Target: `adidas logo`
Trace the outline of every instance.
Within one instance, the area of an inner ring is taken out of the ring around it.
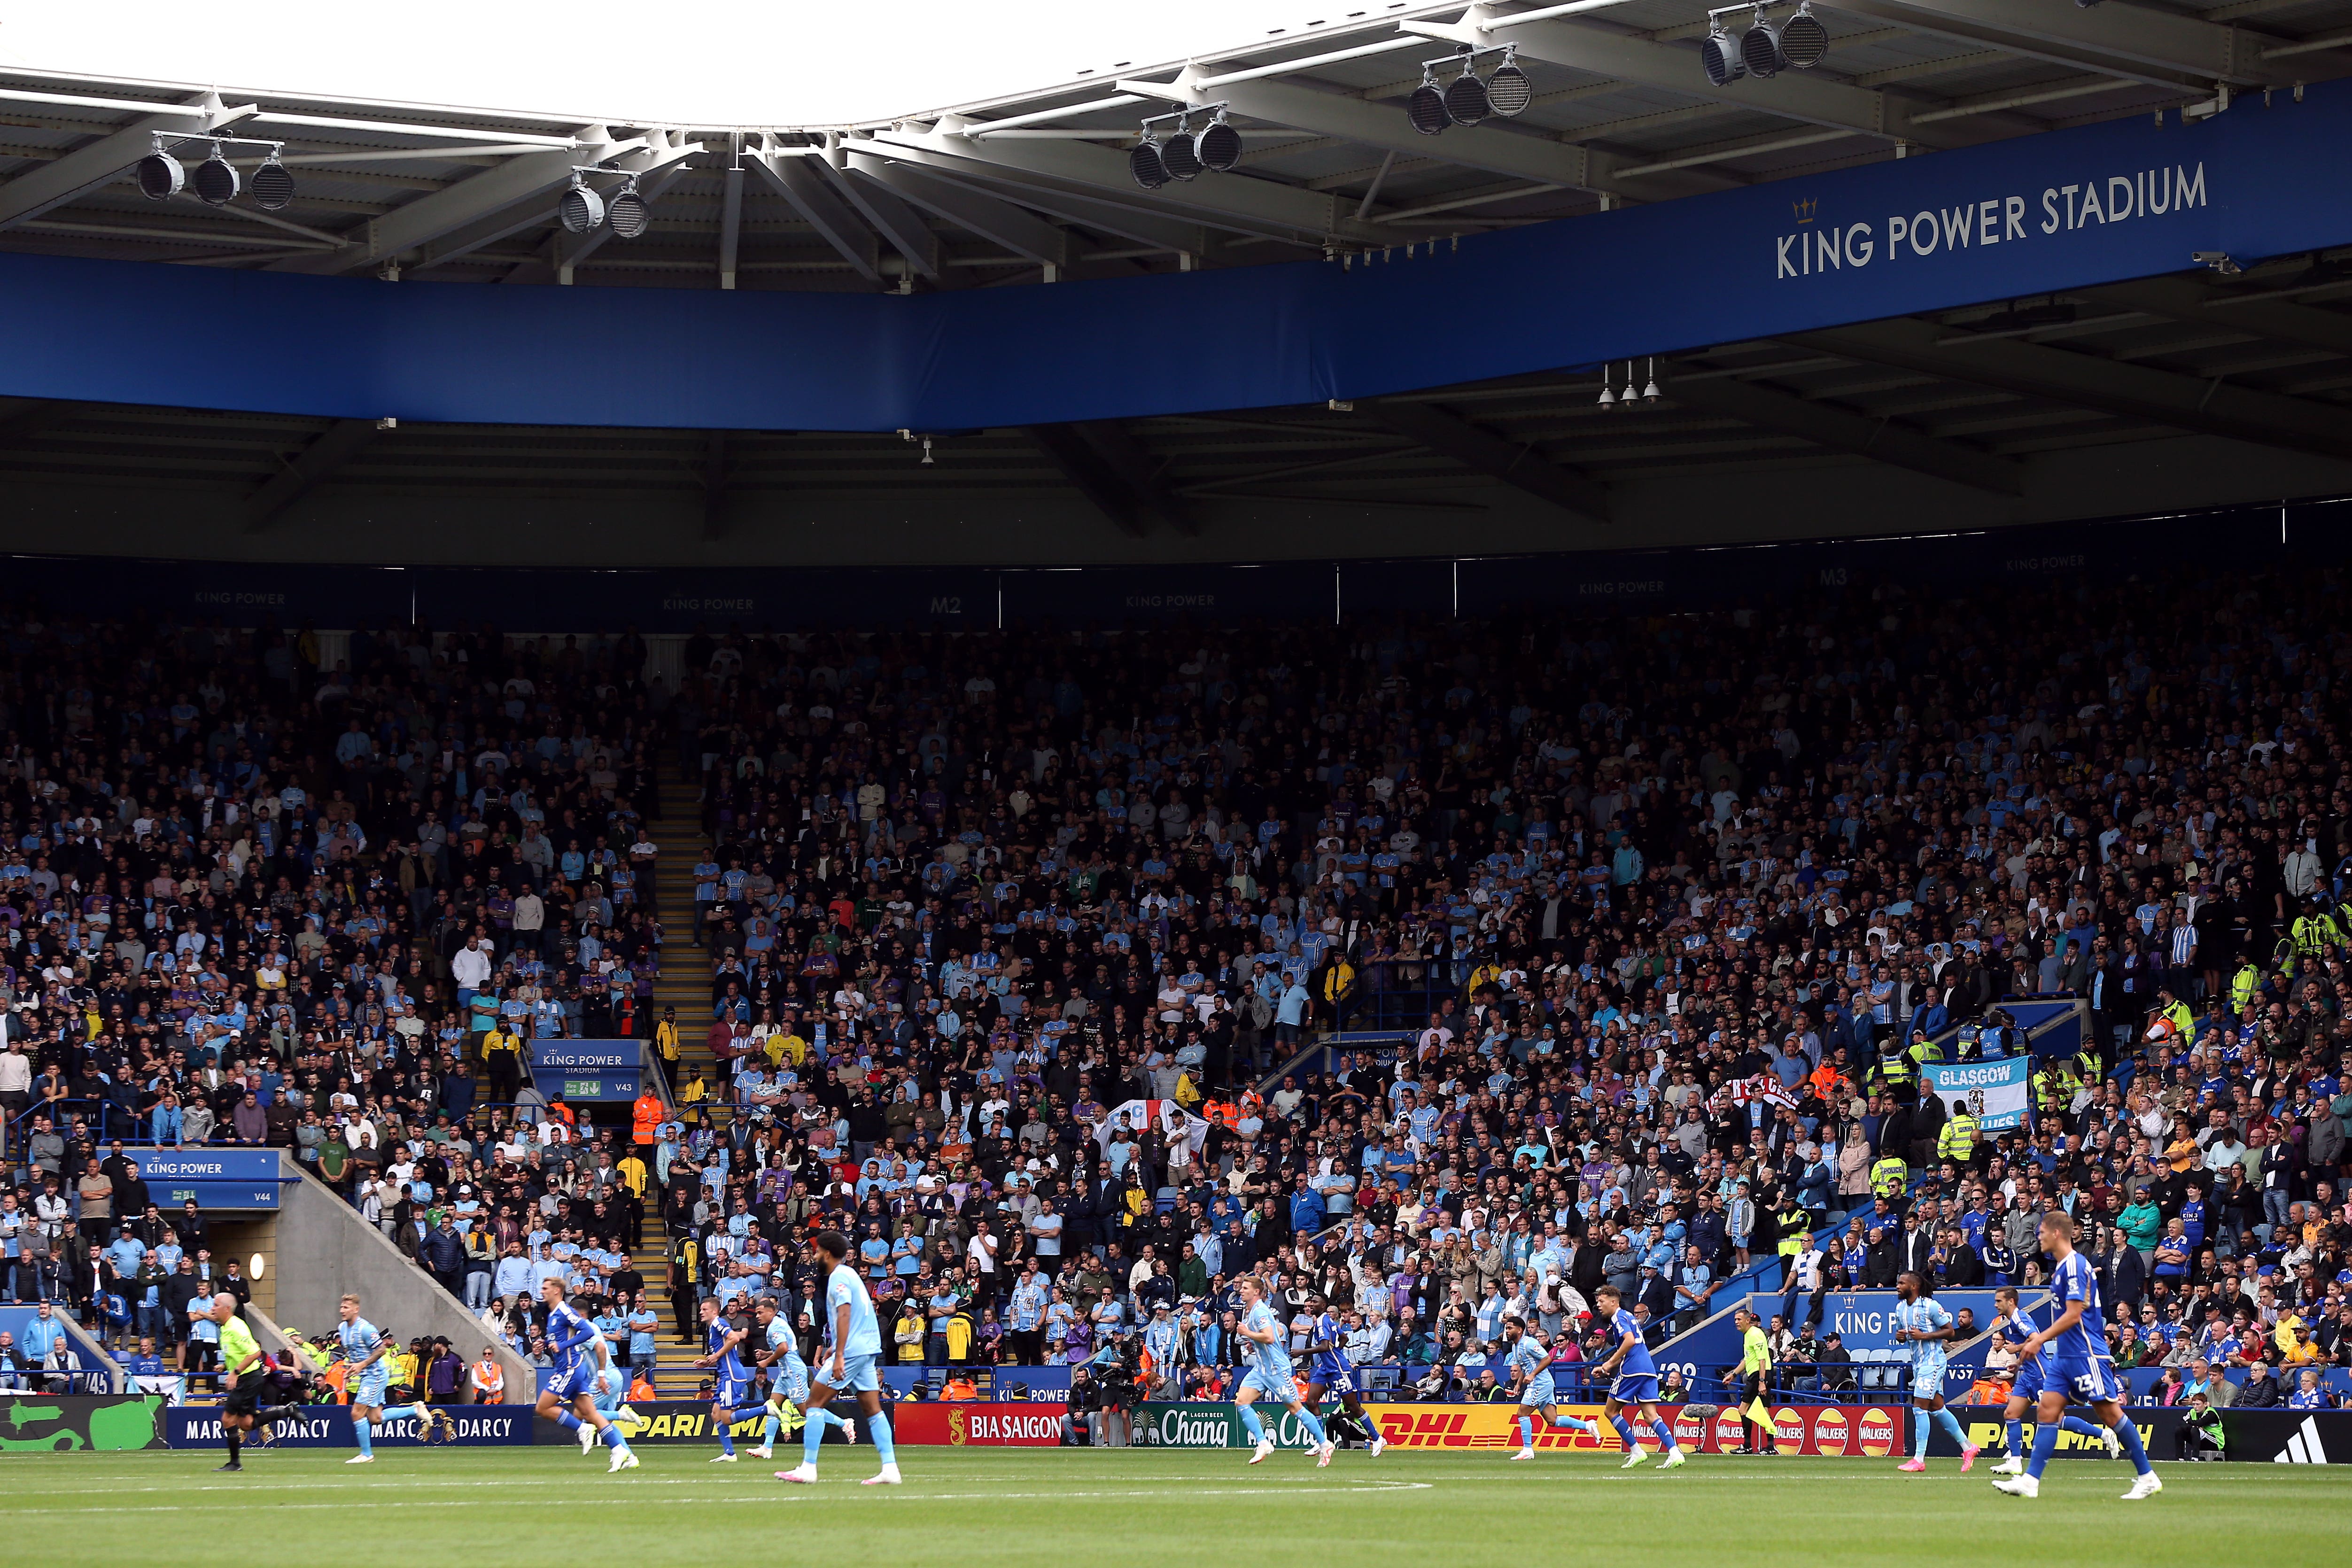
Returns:
[[[2289,1438],[2284,1449],[2273,1458],[2273,1462],[2284,1464],[2327,1464],[2329,1460],[2324,1447],[2315,1418],[2307,1416],[2295,1435]]]

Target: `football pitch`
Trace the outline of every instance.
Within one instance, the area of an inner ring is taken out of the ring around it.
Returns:
[[[772,1553],[826,1567],[1153,1561],[1363,1565],[1528,1564],[1570,1553],[1661,1568],[1755,1562],[1767,1553],[1815,1565],[1979,1564],[2016,1559],[2137,1565],[2221,1561],[2279,1568],[2346,1563],[2352,1471],[2272,1465],[2159,1465],[2168,1490],[2143,1503],[2121,1503],[2129,1468],[2102,1460],[2055,1463],[2034,1501],[1994,1494],[1983,1464],[1964,1479],[1952,1460],[1909,1477],[1885,1460],[1696,1458],[1678,1472],[1620,1471],[1608,1457],[1559,1456],[1514,1464],[1499,1454],[1340,1453],[1325,1471],[1294,1450],[1251,1468],[1241,1451],[901,1448],[902,1488],[862,1488],[874,1457],[866,1447],[827,1452],[817,1488],[787,1487],[770,1479],[791,1457],[714,1466],[703,1447],[643,1447],[641,1468],[616,1476],[569,1448],[382,1450],[373,1467],[346,1468],[347,1450],[247,1450],[244,1474],[217,1474],[218,1451],[16,1455],[0,1460],[0,1515],[15,1563],[76,1565],[184,1560],[317,1568],[411,1545],[435,1562],[475,1557],[589,1563],[753,1562]]]

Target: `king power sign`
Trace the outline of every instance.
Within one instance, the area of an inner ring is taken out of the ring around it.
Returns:
[[[1871,267],[1987,252],[1998,246],[2063,240],[2082,230],[2183,214],[2210,205],[2206,167],[2201,160],[2191,165],[2163,165],[2044,185],[2038,193],[2001,192],[1873,219],[1822,211],[1819,198],[1801,195],[1790,202],[1792,227],[1772,240],[1775,281],[1830,278]]]

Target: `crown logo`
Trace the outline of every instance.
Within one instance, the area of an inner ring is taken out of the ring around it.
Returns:
[[[1814,221],[1818,206],[1817,199],[1809,197],[1793,200],[1791,205],[1795,220],[1799,224],[1809,224]]]

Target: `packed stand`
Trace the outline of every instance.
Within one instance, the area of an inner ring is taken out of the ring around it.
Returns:
[[[2231,1353],[2290,1368],[2352,1364],[2346,1263],[2342,867],[2352,839],[2340,748],[2347,642],[2326,612],[2331,581],[2238,580],[2095,585],[1969,603],[1862,593],[1769,613],[978,636],[701,637],[676,714],[718,851],[698,869],[694,929],[716,958],[709,1043],[724,1079],[680,1096],[712,1106],[657,1161],[700,1289],[807,1300],[792,1239],[819,1222],[845,1224],[908,1361],[1087,1362],[1142,1387],[1213,1393],[1232,1381],[1231,1279],[1268,1269],[1294,1311],[1318,1296],[1343,1314],[1351,1357],[1397,1364],[1431,1398],[1494,1391],[1503,1314],[1575,1332],[1601,1283],[1617,1284],[1661,1339],[1700,1320],[1744,1269],[1793,1276],[1774,1347],[1796,1384],[1853,1388],[1842,1347],[1819,1336],[1822,1294],[1923,1272],[1943,1286],[2041,1282],[2034,1216],[2055,1203],[2084,1220],[2116,1311],[2119,1366]],[[2090,1048],[2037,1064],[2032,1131],[1992,1135],[1918,1087],[1932,1037],[1966,1022],[1965,1056],[2020,1052],[2004,998],[2086,997]],[[1260,1100],[1248,1081],[1312,1031],[1409,1019],[1402,1044],[1315,1058]]]
[[[213,1328],[187,1312],[191,1300],[250,1290],[235,1260],[214,1256],[202,1213],[160,1209],[137,1163],[145,1145],[290,1149],[302,1170],[343,1194],[444,1284],[479,1305],[509,1242],[571,1265],[619,1181],[582,1127],[531,1089],[525,1068],[530,1040],[646,1032],[662,944],[646,821],[656,788],[648,759],[667,693],[646,687],[642,638],[506,638],[488,631],[351,633],[346,658],[323,657],[318,634],[85,621],[17,605],[0,613],[0,911],[5,1192],[0,1194],[0,1300],[53,1302],[110,1342],[141,1377],[209,1367]],[[45,1359],[0,1342],[0,1381]]]
[[[639,687],[625,639],[565,646],[389,637],[334,701],[270,682],[299,643],[187,633],[185,699],[147,637],[12,623],[8,900],[24,1059],[81,1102],[121,1097],[156,1137],[244,1137],[229,1087],[252,1073],[255,1142],[286,1139],[526,1348],[536,1280],[559,1271],[593,1298],[650,1373],[654,1289],[690,1325],[698,1298],[773,1299],[813,1336],[803,1235],[828,1224],[850,1233],[904,1363],[1079,1365],[1105,1398],[1224,1392],[1236,1366],[1230,1281],[1263,1269],[1292,1311],[1328,1302],[1352,1358],[1426,1398],[1491,1396],[1507,1312],[1576,1347],[1595,1289],[1618,1285],[1659,1340],[1711,1314],[1736,1277],[1788,1288],[1774,1351],[1797,1384],[1853,1387],[1819,1314],[1823,1294],[1920,1271],[1947,1286],[2039,1283],[2035,1216],[2059,1204],[2083,1221],[2113,1302],[2117,1365],[2167,1367],[2164,1391],[2262,1361],[2268,1387],[2349,1363],[2342,880],[2352,832],[2341,751],[2348,643],[2318,576],[2100,584],[1964,602],[1874,593],[1725,613],[1075,632],[696,637],[677,694]],[[717,1069],[678,1068],[677,1118],[638,1133],[503,1094],[513,1037],[576,1027],[707,1044]],[[614,893],[666,748],[700,789],[712,852],[670,925],[713,963],[709,1014],[655,1024],[647,1005],[662,926]],[[2003,1001],[2064,993],[2088,999],[2091,1048],[2038,1063],[2032,1131],[1991,1135],[1917,1087],[1935,1038],[1967,1022],[1966,1054],[2019,1051]],[[102,1248],[118,1227],[80,1184],[97,1152],[51,1128],[16,1213],[47,1203]],[[551,889],[536,962],[502,896],[522,883]],[[521,757],[542,821],[485,815]],[[629,1243],[656,1223],[670,1246],[666,1279],[644,1279]],[[415,764],[341,766],[339,733]],[[1326,1028],[1354,1038],[1255,1087]]]

